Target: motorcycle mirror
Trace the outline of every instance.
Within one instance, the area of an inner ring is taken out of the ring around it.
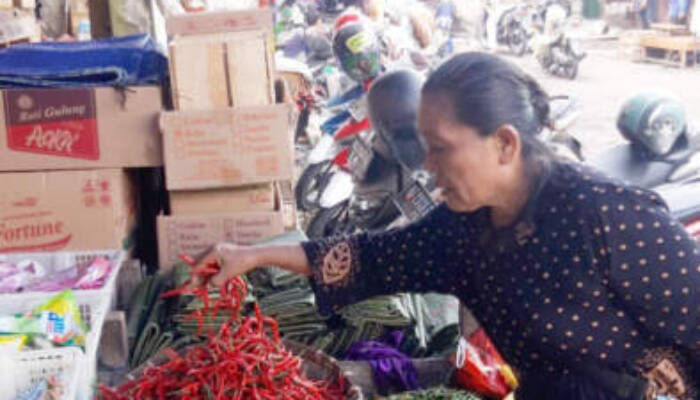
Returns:
[[[568,129],[573,123],[581,115],[582,107],[579,101],[572,97],[564,95],[559,96],[554,96],[550,98],[550,118],[552,127],[554,131],[560,131]]]
[[[681,165],[673,171],[668,180],[672,182],[677,182],[681,181],[697,176],[700,172],[700,152],[696,152],[688,158],[686,162]]]
[[[688,124],[686,131],[686,136],[688,143],[689,148],[695,151],[700,151],[700,129],[696,128],[694,125]]]

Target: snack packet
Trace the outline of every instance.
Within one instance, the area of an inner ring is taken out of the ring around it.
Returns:
[[[31,313],[0,317],[0,333],[29,334],[36,334],[44,336],[55,345],[64,346],[84,346],[87,329],[82,319],[72,291],[66,289],[53,297],[46,303],[36,308]]]

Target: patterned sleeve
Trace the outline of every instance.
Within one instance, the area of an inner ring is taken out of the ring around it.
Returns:
[[[698,317],[700,310],[700,257],[697,245],[681,224],[669,215],[667,207],[657,194],[640,189],[624,189],[618,185],[600,197],[598,213],[602,221],[595,233],[603,238],[597,251],[608,256],[607,268],[604,272],[607,284],[623,308],[652,339],[690,349],[695,354],[699,348],[700,324]]]
[[[441,206],[422,220],[401,229],[371,234],[366,233],[347,237],[338,237],[306,242],[302,244],[312,268],[312,283],[316,293],[319,310],[322,314],[327,314],[347,304],[352,304],[373,296],[403,292],[446,292],[455,272],[449,269],[455,264],[449,260],[450,250],[459,244],[464,246],[466,231],[463,227],[466,216],[453,213]]]

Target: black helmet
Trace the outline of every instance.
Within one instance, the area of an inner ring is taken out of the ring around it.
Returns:
[[[367,97],[369,115],[372,127],[386,146],[385,152],[390,153],[383,155],[397,160],[404,165],[412,169],[419,167],[424,162],[425,152],[418,135],[416,122],[421,90],[423,83],[423,77],[414,71],[406,70],[397,70],[385,74],[376,79],[371,86]]]
[[[344,72],[352,79],[358,82],[365,82],[372,79],[378,75],[380,71],[380,44],[376,33],[364,19],[360,16],[344,14],[338,17],[333,38],[333,52]]]
[[[687,126],[685,112],[681,103],[669,96],[656,93],[644,93],[633,96],[624,103],[618,116],[617,126],[619,130],[628,140],[641,146],[656,155],[664,155],[669,152],[685,133]]]

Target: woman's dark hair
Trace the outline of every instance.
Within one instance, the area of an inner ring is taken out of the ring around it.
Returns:
[[[467,52],[455,56],[441,65],[438,69],[431,74],[423,88],[423,94],[438,94],[447,95],[451,102],[457,120],[476,129],[483,136],[490,136],[502,125],[509,124],[515,127],[521,135],[523,158],[528,162],[537,161],[533,158],[546,160],[551,159],[551,154],[545,144],[536,137],[549,122],[549,97],[535,80],[510,63],[494,55],[476,52]]]
[[[514,126],[519,132],[522,145],[522,155],[528,177],[532,186],[530,200],[521,214],[520,220],[530,218],[541,189],[551,173],[554,157],[545,143],[538,138],[538,134],[549,124],[549,97],[537,82],[514,65],[494,55],[476,52],[467,52],[455,56],[441,65],[429,77],[422,89],[423,95],[446,95],[452,106],[456,120],[477,130],[480,135],[487,136],[493,135],[500,126],[507,124]]]

